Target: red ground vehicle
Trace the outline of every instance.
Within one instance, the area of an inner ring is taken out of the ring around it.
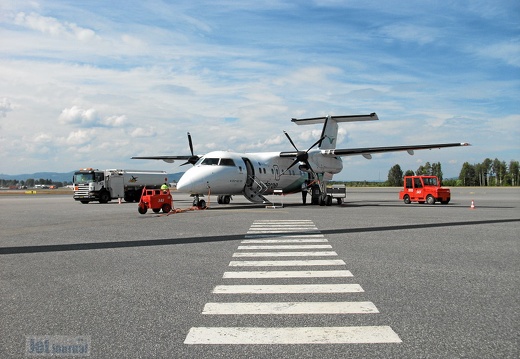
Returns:
[[[450,189],[441,187],[439,179],[435,176],[404,176],[404,187],[399,194],[399,199],[403,200],[405,204],[408,204],[414,202],[433,204],[437,201],[443,204],[448,204],[451,198]]]
[[[152,209],[156,213],[160,212],[161,210],[165,213],[169,213],[172,209],[173,203],[173,199],[169,190],[152,189],[148,189],[144,188],[140,201],[138,205],[138,212],[141,214],[145,214],[148,209]]]

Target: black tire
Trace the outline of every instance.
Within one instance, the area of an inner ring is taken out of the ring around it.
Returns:
[[[332,196],[328,195],[325,198],[325,205],[327,206],[331,206],[332,204]]]
[[[409,195],[405,195],[403,198],[404,203],[406,204],[410,204],[411,202],[410,196]]]
[[[220,196],[217,197],[217,203],[219,204],[223,204],[223,196],[218,195]]]
[[[104,190],[105,191],[100,192],[99,198],[99,202],[102,203],[108,203],[110,200],[110,195],[108,191]]]
[[[172,209],[170,204],[166,203],[164,205],[163,203],[162,209],[163,213],[169,213]]]
[[[143,206],[138,206],[138,212],[141,214],[145,214],[147,212],[147,208],[144,204]]]
[[[232,197],[227,195],[223,197],[223,203],[226,204],[230,204],[231,198]]]
[[[441,204],[445,205],[449,203],[450,201],[450,199],[448,199],[444,201],[441,201]]]
[[[436,201],[434,197],[432,195],[428,195],[426,198],[426,203],[430,205],[434,205]]]
[[[83,204],[87,204],[90,202],[88,201],[79,201]]]
[[[206,208],[206,204],[205,200],[199,200],[197,204],[197,207],[200,209],[204,209]]]
[[[161,210],[161,208],[154,208],[151,210],[155,213],[159,213]]]
[[[344,202],[343,201],[342,198],[337,198],[337,204],[340,205]]]

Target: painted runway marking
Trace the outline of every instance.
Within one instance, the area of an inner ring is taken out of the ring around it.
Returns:
[[[191,328],[184,343],[187,344],[327,344],[394,343],[401,343],[399,336],[388,326],[357,326],[355,327],[299,327],[277,328],[233,327],[217,327],[209,328],[201,327]]]
[[[402,339],[388,326],[299,327],[285,327],[284,321],[287,315],[355,315],[380,313],[372,302],[338,301],[326,301],[334,294],[343,292],[342,298],[353,296],[364,291],[359,284],[345,283],[327,283],[333,278],[339,279],[353,276],[349,270],[340,269],[314,270],[319,266],[346,266],[342,259],[320,259],[240,260],[249,257],[299,257],[338,256],[335,251],[324,249],[332,249],[331,244],[305,244],[329,242],[310,220],[259,220],[254,222],[233,255],[237,260],[231,260],[228,267],[241,268],[235,271],[228,271],[223,274],[223,279],[230,284],[214,286],[213,294],[221,298],[241,298],[240,302],[219,301],[207,303],[201,313],[207,316],[216,315],[241,315],[243,319],[255,323],[255,318],[267,315],[278,317],[274,327],[192,327],[186,337],[184,344],[229,344],[233,345],[254,344],[340,344],[367,343],[400,343]],[[299,294],[310,294],[321,297],[322,302],[292,301],[289,298],[300,299]],[[283,298],[289,300],[280,302],[268,302],[260,300],[267,297],[262,294],[284,294]],[[270,284],[284,278],[287,282],[296,277],[301,282],[315,281],[324,283],[288,284]],[[291,270],[275,270],[274,267],[296,267]],[[244,300],[246,294],[252,301]],[[267,267],[259,270],[254,270],[258,267]],[[235,284],[240,281],[247,284]],[[257,297],[260,301],[254,301]]]
[[[204,308],[201,314],[214,315],[258,315],[263,314],[267,315],[278,314],[282,315],[295,314],[357,314],[380,313],[372,302],[266,302],[239,303],[207,303]]]
[[[321,243],[328,242],[328,240],[324,238],[289,238],[287,239],[254,239],[244,240],[240,243],[247,244],[251,244],[272,243]]]
[[[326,266],[343,265],[347,264],[342,260],[335,260],[290,260],[268,261],[231,261],[228,266],[235,266],[254,267],[265,266],[269,267],[278,266]]]
[[[296,285],[218,285],[214,288],[213,293],[220,294],[263,294],[286,293],[351,293],[362,292],[364,291],[359,284],[304,284],[302,285],[298,284]]]
[[[310,245],[306,244],[308,245],[244,245],[238,246],[237,250],[253,250],[274,249],[330,249],[333,247],[329,244],[325,245]]]
[[[321,256],[337,256],[337,253],[333,251],[314,251],[312,252],[238,252],[233,254],[233,257],[300,257]]]
[[[351,277],[353,276],[351,272],[347,270],[325,270],[323,271],[247,271],[225,272],[222,278],[231,278],[235,279],[244,278],[314,278],[337,277]]]

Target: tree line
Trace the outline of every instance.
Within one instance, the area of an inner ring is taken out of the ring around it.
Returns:
[[[40,185],[62,187],[70,183],[67,182],[55,182],[50,179],[42,179],[44,178],[36,179],[30,178],[26,180],[8,179],[10,180],[0,179],[0,187],[5,188],[14,188],[12,187],[21,188],[32,188],[36,186],[36,185]]]
[[[403,176],[414,175],[433,175],[438,177],[441,181],[443,185],[450,186],[519,186],[520,182],[520,170],[519,161],[511,160],[509,164],[496,158],[493,160],[486,158],[482,163],[472,164],[465,162],[462,166],[458,178],[443,179],[442,167],[440,162],[429,164],[431,163],[427,162],[419,167],[416,171],[408,170],[404,173],[398,164],[394,165],[388,172],[388,179],[384,184],[388,186],[403,186]]]

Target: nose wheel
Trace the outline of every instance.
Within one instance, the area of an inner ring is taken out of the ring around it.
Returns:
[[[206,208],[206,204],[205,200],[201,199],[200,199],[198,195],[195,195],[194,198],[193,202],[193,206],[198,208],[200,209],[204,209]]]

